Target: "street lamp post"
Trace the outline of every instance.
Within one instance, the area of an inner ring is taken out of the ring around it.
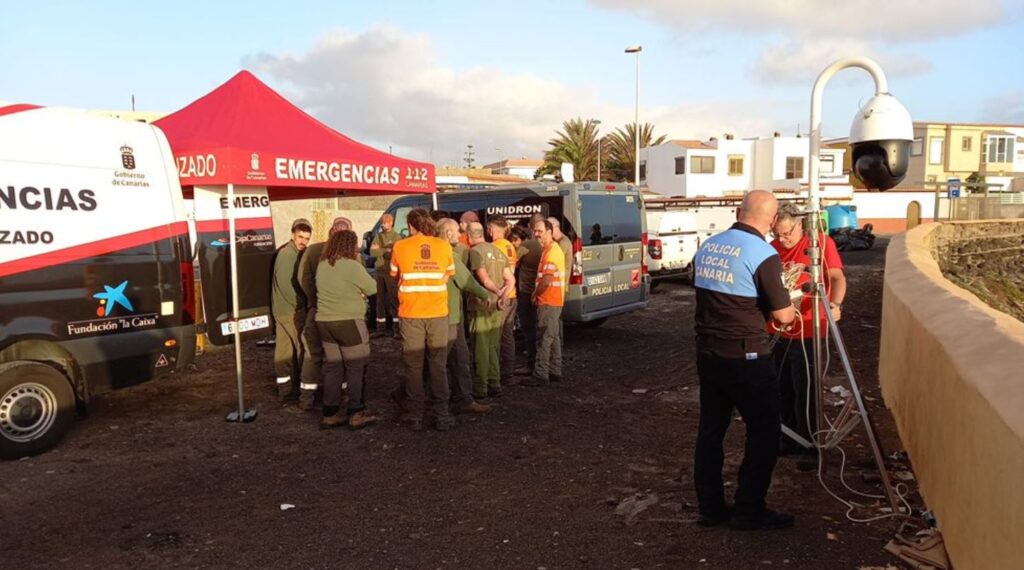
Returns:
[[[602,138],[598,136],[597,141],[598,150],[597,165],[597,180],[601,182],[601,175],[602,157],[601,148]],[[591,121],[595,126],[595,130],[596,132],[596,127],[600,125],[603,121],[596,119],[592,119]]]
[[[634,181],[636,186],[640,187],[640,168],[639,161],[640,137],[638,116],[639,102],[639,59],[642,48],[641,44],[625,48],[625,53],[636,53],[636,70],[635,93],[635,105],[634,128],[635,147],[634,162]]]

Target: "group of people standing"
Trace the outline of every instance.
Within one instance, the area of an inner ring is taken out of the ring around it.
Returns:
[[[526,226],[511,224],[501,216],[488,217],[485,228],[474,211],[464,213],[458,221],[417,208],[407,214],[408,238],[394,232],[394,219],[386,213],[368,252],[375,259],[373,278],[361,262],[358,239],[348,218],[335,218],[327,242],[309,244],[312,228],[307,219],[294,220],[291,240],[279,249],[274,265],[272,307],[276,325],[275,365],[279,397],[288,401],[298,387],[298,409],[313,410],[316,394],[322,390],[323,429],[345,425],[357,429],[379,420],[379,416],[367,409],[365,401],[366,376],[371,352],[370,340],[390,334],[402,342],[404,376],[390,394],[400,407],[404,424],[419,432],[429,420],[435,428],[444,432],[454,425],[453,413],[486,414],[493,408],[482,400],[500,397],[504,387],[518,383],[516,376],[529,376],[520,383],[537,387],[562,380],[562,340],[561,313],[567,288],[572,251],[570,239],[561,232],[559,220],[535,215]],[[372,335],[366,322],[367,298],[376,295],[376,330]],[[515,327],[518,320],[525,342],[527,361],[518,366]]]

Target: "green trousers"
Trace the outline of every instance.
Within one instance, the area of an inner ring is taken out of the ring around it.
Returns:
[[[486,397],[489,389],[500,389],[500,351],[503,320],[503,313],[499,310],[479,310],[472,313],[470,323],[470,329],[474,341],[475,371],[473,391],[474,395]]]

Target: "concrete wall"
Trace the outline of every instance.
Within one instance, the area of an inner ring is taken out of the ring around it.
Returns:
[[[973,295],[944,279],[933,252],[939,245],[973,232],[1024,232],[1024,222],[1012,222],[972,222],[924,225],[893,238],[888,250],[885,270],[879,375],[883,396],[911,458],[924,500],[935,513],[955,568],[971,569],[1019,567],[1024,556],[1024,407],[1024,323],[985,305]]]

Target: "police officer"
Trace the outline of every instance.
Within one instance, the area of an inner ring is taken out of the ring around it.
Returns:
[[[775,221],[779,203],[769,191],[750,191],[744,198],[736,223],[728,230],[708,239],[697,254],[695,260],[697,364],[700,387],[700,417],[695,453],[694,477],[699,507],[699,526],[715,526],[728,523],[737,530],[784,528],[794,525],[794,516],[766,509],[765,501],[776,459],[781,428],[779,390],[765,328],[768,317],[783,325],[793,322],[796,314],[782,279],[782,267],[778,254],[764,239]],[[723,441],[736,408],[746,424],[746,445],[733,509],[725,501],[722,477]]]
[[[274,357],[277,387],[279,398],[284,401],[293,394],[294,382],[299,375],[303,351],[302,334],[306,320],[304,295],[298,277],[302,254],[309,243],[312,231],[312,227],[308,220],[301,218],[294,221],[291,227],[292,238],[275,253],[271,286],[272,292],[272,312],[275,322],[275,353]]]

